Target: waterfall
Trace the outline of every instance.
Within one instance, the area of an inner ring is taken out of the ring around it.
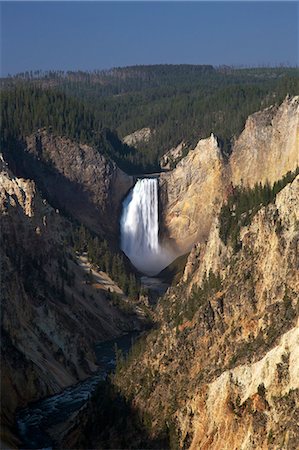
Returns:
[[[120,224],[121,234],[121,248],[138,270],[148,275],[153,275],[158,273],[170,263],[173,258],[170,255],[159,243],[159,228],[158,205],[158,180],[154,178],[138,179],[133,189],[128,195],[123,203],[123,210]]]

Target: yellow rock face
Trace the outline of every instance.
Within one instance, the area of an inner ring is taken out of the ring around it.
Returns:
[[[228,192],[230,184],[252,186],[256,183],[274,182],[290,171],[294,170],[299,164],[299,97],[287,98],[280,107],[270,107],[249,117],[244,130],[234,144],[228,164],[224,162],[216,138],[212,135],[208,138],[199,141],[197,145],[177,166],[172,172],[160,174],[160,195],[162,206],[162,221],[170,238],[175,241],[180,251],[188,251],[195,242],[202,242],[207,239],[213,220]]]
[[[163,205],[162,212],[165,226],[171,239],[174,239],[181,251],[187,251],[196,240],[206,238],[209,232],[212,220],[221,203],[224,193],[223,187],[224,185],[224,165],[220,151],[215,137],[212,134],[211,137],[199,141],[195,149],[191,151],[177,166],[172,172],[161,174],[160,179],[161,196]]]
[[[279,421],[286,421],[285,417],[277,405],[277,399],[286,398],[293,392],[298,392],[299,386],[299,373],[298,356],[299,330],[298,326],[293,328],[282,336],[278,345],[271,350],[260,360],[253,364],[240,365],[231,371],[226,371],[209,385],[205,401],[200,394],[198,399],[193,401],[193,407],[196,412],[201,405],[201,414],[194,424],[194,437],[189,450],[196,450],[200,448],[235,450],[242,448],[248,450],[259,448],[264,449],[273,448],[271,440],[271,436],[275,430],[277,434]],[[294,448],[294,437],[286,433],[282,435],[284,446],[278,448]],[[281,383],[278,379],[278,367],[282,367],[287,359],[285,382]],[[254,421],[266,422],[266,417],[268,424],[262,429]],[[265,394],[261,396],[258,392],[261,385],[265,386]]]
[[[257,112],[248,118],[244,130],[235,143],[230,160],[231,179],[234,185],[239,185],[243,179],[244,185],[253,186],[257,182],[265,183],[267,180],[272,183],[279,179],[287,172],[296,168],[299,164],[299,95],[290,99],[288,97],[279,108],[271,107],[261,112]]]
[[[6,164],[3,159],[2,155],[0,155],[0,211],[3,212],[6,207],[14,207],[18,204],[23,208],[24,214],[31,218],[34,214],[33,208],[34,198],[36,193],[35,186],[34,182],[30,180],[26,180],[21,178],[12,177],[8,176]]]

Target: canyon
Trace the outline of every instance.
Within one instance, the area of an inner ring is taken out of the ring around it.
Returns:
[[[155,315],[158,328],[144,337],[134,355],[118,368],[113,378],[113,389],[132,406],[132,414],[139,416],[139,435],[133,433],[131,423],[123,434],[118,428],[119,437],[111,423],[111,442],[118,448],[123,441],[146,447],[142,438],[142,429],[153,448],[199,448],[216,449],[297,448],[298,436],[297,421],[299,378],[298,351],[298,304],[299,282],[298,260],[299,216],[299,175],[293,175],[290,180],[265,207],[260,205],[248,224],[240,229],[240,246],[236,249],[222,239],[220,233],[221,226],[219,215],[222,203],[234,192],[238,176],[232,172],[246,157],[238,159],[233,153],[244,152],[244,135],[236,140],[229,161],[224,160],[214,136],[202,141],[182,160],[172,172],[160,174],[159,181],[164,225],[178,246],[185,236],[191,248],[182,278],[171,287],[158,304]],[[246,165],[252,168],[252,178],[244,171],[244,187],[267,182],[266,171],[272,183],[298,167],[298,97],[288,99],[278,108],[271,108],[255,115],[255,151],[247,146],[248,156]],[[89,430],[89,446],[102,447],[104,437],[86,411],[78,417],[82,420],[81,437]],[[265,129],[283,137],[278,147],[272,140],[266,149],[264,138]],[[76,446],[77,442],[72,430],[65,442]],[[243,133],[247,134],[253,120],[249,117]],[[272,168],[272,148],[279,163]],[[98,408],[96,401],[91,410],[97,415]],[[213,214],[206,214],[208,206],[213,207]]]
[[[299,96],[287,97],[281,105],[268,108],[249,117],[242,132],[233,142],[230,156],[224,155],[216,135],[203,139],[183,157],[181,146],[175,153],[179,160],[174,169],[159,173],[150,178],[128,175],[99,149],[58,136],[42,129],[27,137],[18,151],[5,151],[1,160],[0,201],[2,235],[1,258],[4,271],[2,307],[2,386],[4,441],[13,446],[19,446],[14,427],[14,415],[17,407],[55,393],[93,374],[98,369],[93,344],[146,328],[146,322],[140,311],[148,311],[155,328],[143,336],[142,347],[137,355],[118,367],[112,381],[115,390],[130,404],[146,426],[149,440],[169,439],[171,448],[212,449],[297,448],[296,409],[298,405],[298,302],[299,176],[294,176],[266,206],[260,206],[240,232],[240,247],[238,251],[221,237],[220,212],[237,186],[251,188],[258,184],[274,183],[299,167]],[[120,220],[124,205],[128,206],[141,184],[144,211],[149,185],[155,188],[155,200],[149,215],[157,214],[156,220],[144,227],[143,234],[154,236],[158,259],[166,248],[172,256],[160,269],[182,255],[189,253],[181,277],[170,286],[155,308],[143,308],[148,299],[140,291],[133,302],[112,279],[108,280],[122,300],[115,304],[109,300],[108,288],[88,281],[88,275],[108,281],[107,275],[91,266],[67,243],[74,221],[85,226],[114,250],[121,248],[131,261],[125,260],[129,271],[137,273],[131,263],[143,272],[157,273],[141,266],[132,256],[131,249],[137,243],[145,260],[149,247],[135,241],[138,231],[121,243],[122,226],[143,223],[133,210],[133,222],[124,216],[123,225]],[[88,427],[92,444],[96,449],[102,446],[97,427],[86,409],[79,412],[65,441],[76,447]],[[169,152],[164,161],[169,164]]]

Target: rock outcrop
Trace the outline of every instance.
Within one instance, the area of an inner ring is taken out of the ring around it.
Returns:
[[[195,149],[190,151],[188,155],[178,163],[177,167],[173,171],[160,174],[159,180],[160,184],[160,193],[162,217],[162,221],[167,231],[169,238],[174,240],[178,247],[180,252],[187,252],[195,241],[206,239],[209,233],[212,221],[220,207],[224,193],[224,165],[219,147],[216,139],[212,134],[211,137],[203,140],[199,141]]]
[[[220,149],[214,136],[207,139],[200,140],[194,150],[189,151],[188,155],[180,161],[174,170],[160,175],[161,208],[163,215],[163,224],[166,228],[165,232],[177,245],[180,250],[188,251],[193,243],[207,239],[215,215],[233,186],[242,184],[253,187],[255,183],[275,182],[288,172],[299,166],[299,97],[288,98],[278,107],[271,107],[256,113],[248,118],[244,130],[235,142],[228,163],[222,158]]]
[[[219,221],[217,216],[212,224],[207,242],[199,243],[194,244],[188,257],[183,276],[183,281],[189,283],[189,291],[191,290],[193,285],[199,285],[209,272],[218,273],[223,270],[226,270],[226,263],[231,255],[232,254],[232,250],[224,245],[219,235]]]
[[[173,169],[177,164],[186,154],[188,150],[188,148],[186,142],[182,141],[177,146],[172,148],[165,153],[160,159],[160,165],[162,169]]]
[[[8,150],[7,158],[16,173],[26,178],[33,179],[40,190],[53,206],[62,210],[97,233],[106,235],[116,241],[118,236],[119,222],[122,201],[133,184],[133,179],[118,168],[115,163],[99,152],[96,148],[74,142],[69,139],[52,135],[45,131],[40,131],[27,138],[24,151],[19,151],[14,155],[13,162]]]
[[[196,415],[193,425],[194,437],[190,446],[190,450],[195,450],[199,448],[244,449],[262,449],[277,448],[296,449],[298,441],[298,435],[296,413],[298,406],[299,382],[299,327],[297,326],[281,336],[279,343],[261,359],[255,363],[241,365],[231,370],[224,372],[209,385],[205,393],[204,406],[202,413]],[[197,411],[203,404],[203,397],[197,399],[191,406]]]
[[[156,132],[150,128],[146,127],[145,127],[130,134],[124,137],[123,140],[124,143],[130,146],[138,146],[138,144],[147,143],[153,135]]]

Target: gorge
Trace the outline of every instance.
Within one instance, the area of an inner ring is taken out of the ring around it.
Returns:
[[[188,142],[181,151],[166,151],[169,169],[149,175],[146,170],[131,172],[118,161],[143,161],[142,151],[131,149],[109,132],[98,138],[94,122],[89,135],[75,139],[48,126],[36,127],[23,137],[6,142],[0,162],[0,186],[2,289],[2,406],[1,410],[2,440],[10,448],[20,448],[23,439],[30,448],[53,444],[59,448],[102,448],[241,449],[295,448],[299,369],[297,361],[299,279],[298,275],[299,209],[298,149],[299,97],[293,95],[274,105],[261,108],[245,119],[243,129],[230,141],[230,151],[226,153],[221,139],[212,132],[198,135],[197,142]],[[143,284],[144,274],[155,284],[160,276],[165,285],[152,302],[150,290]],[[109,357],[104,360],[98,357],[96,349],[109,346]],[[154,146],[159,132],[147,134],[146,144]],[[30,424],[30,434],[18,432],[16,418],[20,427]],[[130,335],[141,335],[131,348]],[[38,431],[40,418],[48,425]],[[106,376],[116,361],[115,373]],[[57,418],[53,406],[60,405]],[[116,95],[112,101],[124,101]],[[104,382],[95,389],[98,379]]]

